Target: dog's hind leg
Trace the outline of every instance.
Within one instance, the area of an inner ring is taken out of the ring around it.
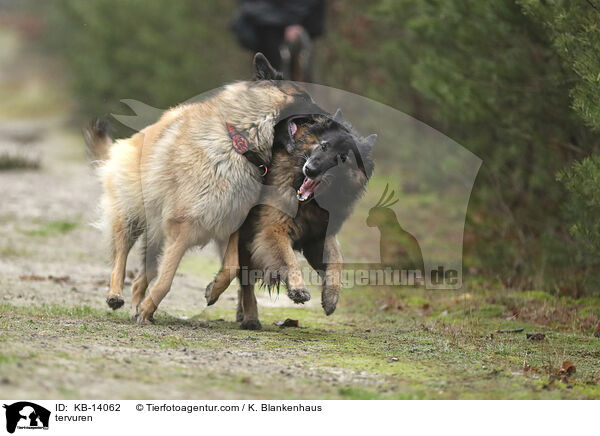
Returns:
[[[237,292],[238,298],[236,308],[236,322],[242,322],[244,317],[243,311],[242,298],[243,300],[242,288],[240,287]]]
[[[258,317],[257,301],[255,296],[253,284],[245,284],[241,286],[240,293],[242,310],[243,316],[241,322],[241,329],[248,330],[260,330],[262,327]]]
[[[137,319],[138,323],[142,323],[147,321],[151,321],[154,313],[162,300],[170,290],[175,273],[181,260],[188,248],[200,242],[203,244],[209,239],[209,235],[203,235],[200,239],[193,223],[186,221],[174,221],[167,224],[166,234],[165,247],[158,266],[158,276],[149,293],[140,304]]]
[[[215,303],[219,297],[227,288],[239,272],[238,247],[238,232],[231,235],[227,244],[227,247],[223,255],[222,267],[215,278],[207,287],[205,293],[206,301],[209,306]]]
[[[128,255],[137,237],[134,226],[128,225],[125,218],[121,216],[115,216],[112,221],[112,233],[111,248],[113,263],[113,269],[111,274],[109,294],[106,301],[109,307],[115,310],[123,306],[124,300],[122,292],[126,271],[126,263]]]
[[[143,261],[140,271],[134,280],[132,286],[132,299],[131,316],[133,320],[137,315],[138,304],[142,301],[145,296],[148,285],[157,276],[157,265],[160,252],[160,247],[156,244],[148,245],[147,235],[146,232],[143,236],[143,244],[141,252]]]
[[[338,243],[334,236],[327,236],[324,241],[320,241],[304,247],[303,253],[310,264],[323,278],[322,301],[322,306],[326,314],[329,315],[335,311],[341,290],[341,281],[343,265],[343,261],[341,251]]]

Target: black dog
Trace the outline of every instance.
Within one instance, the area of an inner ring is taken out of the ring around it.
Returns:
[[[335,236],[361,196],[374,168],[371,152],[377,135],[362,138],[343,121],[339,111],[332,117],[319,115],[294,121],[293,128],[294,151],[288,152],[276,135],[271,166],[264,184],[277,186],[277,192],[270,190],[266,195],[280,198],[263,198],[262,203],[252,209],[239,231],[230,239],[220,272],[207,288],[206,297],[209,305],[213,305],[237,273],[242,284],[238,306],[238,318],[244,329],[261,329],[254,293],[254,282],[260,278],[268,287],[284,282],[289,296],[296,304],[310,300],[310,295],[304,284],[294,250],[302,251],[310,264],[323,277],[322,305],[327,316],[335,311],[341,288],[342,256]],[[293,218],[272,205],[279,201],[288,202],[300,200],[297,215]],[[254,276],[248,276],[248,271],[260,273]],[[281,138],[289,138],[284,131]]]

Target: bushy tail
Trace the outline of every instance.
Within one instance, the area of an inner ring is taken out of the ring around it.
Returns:
[[[112,144],[112,140],[108,133],[109,124],[106,120],[94,119],[84,131],[84,135],[87,146],[88,156],[94,161],[102,161],[108,159],[109,150]]]

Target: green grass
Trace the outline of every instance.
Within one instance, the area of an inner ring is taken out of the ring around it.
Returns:
[[[16,362],[18,360],[18,356],[17,356],[13,354],[8,354],[0,353],[0,366]]]
[[[75,399],[87,395],[86,385],[103,397],[248,398],[439,399],[557,399],[600,398],[600,340],[592,335],[600,316],[600,298],[586,301],[587,318],[577,318],[582,308],[579,300],[530,292],[472,289],[467,292],[444,292],[426,293],[417,289],[362,289],[345,292],[340,309],[331,317],[324,316],[320,309],[294,308],[261,308],[262,332],[240,331],[232,309],[215,306],[184,320],[157,312],[157,324],[140,327],[130,322],[125,311],[114,312],[85,306],[65,307],[52,305],[23,307],[0,304],[0,329],[4,338],[0,343],[0,364],[7,370],[34,378],[40,377],[50,368],[69,372],[73,380],[86,379],[84,387],[65,380],[50,387],[48,395]],[[551,380],[566,359],[574,363],[577,372],[566,382]],[[286,318],[298,319],[302,328],[279,328],[274,322]],[[535,342],[526,339],[526,332],[543,332],[547,339]],[[498,333],[499,329],[524,328],[521,333]],[[385,310],[380,302],[393,300],[402,304],[388,305]],[[423,311],[423,304],[428,304],[431,310]],[[44,396],[42,392],[33,390],[32,394]]]
[[[11,245],[6,245],[4,246],[0,246],[0,256],[5,258],[8,257],[24,257],[32,255],[32,251],[24,248],[18,248]]]
[[[39,223],[35,229],[20,230],[27,236],[44,237],[52,237],[61,235],[69,232],[77,228],[79,224],[76,222],[65,220],[58,220],[54,221],[51,221]]]
[[[201,255],[193,251],[192,251],[183,258],[179,266],[178,271],[181,274],[186,274],[203,277],[203,278],[212,279],[221,266],[218,256],[209,257]]]

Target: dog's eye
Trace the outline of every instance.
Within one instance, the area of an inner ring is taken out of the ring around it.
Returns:
[[[322,151],[326,151],[328,146],[328,143],[326,141],[322,141],[324,142],[321,142],[320,147]]]

